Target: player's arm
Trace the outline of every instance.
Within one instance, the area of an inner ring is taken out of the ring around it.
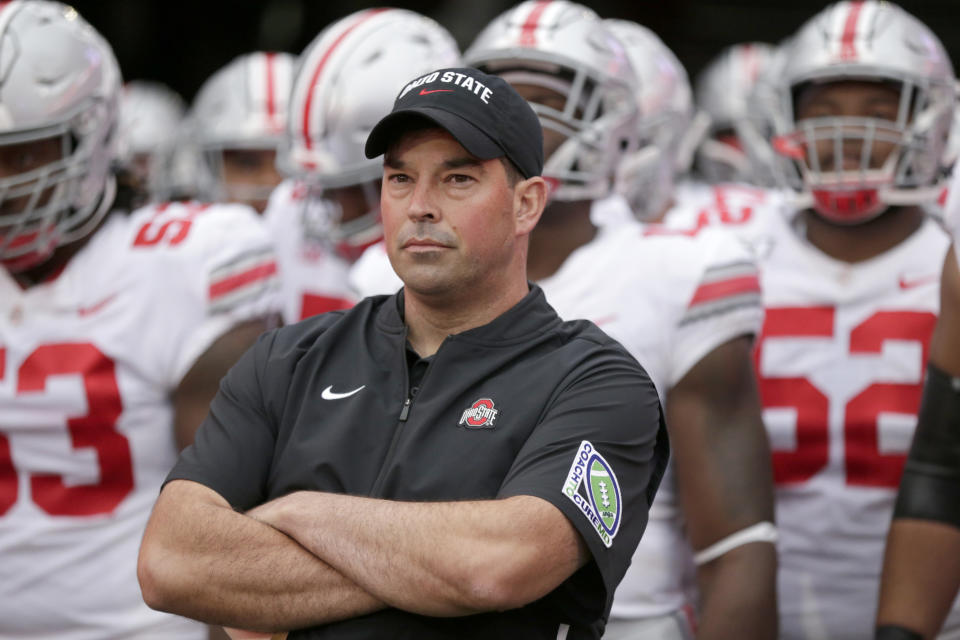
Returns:
[[[211,345],[194,363],[181,380],[171,396],[174,407],[174,434],[178,449],[182,449],[193,442],[196,431],[207,415],[210,404],[218,390],[220,380],[240,357],[271,324],[270,320],[262,318],[244,322],[232,328],[215,340]]]
[[[697,553],[698,577],[702,598],[698,638],[775,638],[777,629],[776,586],[776,549],[772,541],[773,503],[771,456],[763,423],[751,357],[751,339],[745,335],[721,344],[696,363],[668,393],[666,407],[680,496],[692,545]]]
[[[236,205],[199,205],[195,204],[173,204],[148,221],[149,226],[164,228],[173,222],[181,222],[181,233],[173,240],[140,249],[158,261],[152,268],[171,272],[163,304],[178,305],[178,311],[155,337],[163,385],[169,388],[174,411],[174,437],[179,450],[192,443],[197,429],[206,416],[221,379],[229,369],[266,329],[277,326],[280,313],[279,282],[275,252],[263,222],[249,207]]]
[[[215,624],[259,631],[274,631],[317,625],[362,615],[383,608],[381,602],[281,532],[251,517],[237,512],[216,492],[200,484],[184,480],[173,480],[163,489],[146,528],[138,563],[138,574],[145,601],[150,607]]]
[[[929,365],[917,428],[902,478],[892,526],[888,535],[882,575],[877,621],[879,627],[877,637],[890,639],[933,638],[941,628],[960,585],[960,277],[955,252],[952,247],[946,257],[941,278],[941,311],[931,340]]]
[[[517,608],[548,594],[588,561],[590,555],[579,533],[557,507],[537,497],[519,496],[496,500],[452,502],[402,502],[317,492],[296,492],[255,509],[250,514],[285,533],[368,592],[393,607],[428,616],[455,616]]]

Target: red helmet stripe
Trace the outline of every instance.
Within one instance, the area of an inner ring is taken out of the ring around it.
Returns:
[[[857,57],[857,51],[855,42],[859,17],[864,4],[864,0],[859,0],[852,3],[845,24],[841,40],[841,48],[840,57],[844,60],[855,60]]]
[[[304,144],[307,149],[312,149],[312,144],[310,134],[310,114],[314,89],[325,66],[334,51],[347,36],[355,29],[364,22],[378,14],[390,10],[387,8],[378,8],[369,11],[340,34],[332,44],[324,53],[314,71],[307,91],[303,115],[303,132]]]
[[[535,33],[542,15],[552,0],[539,0],[525,21],[521,28],[520,41],[520,45],[525,46],[536,46],[536,37]]]
[[[1,14],[15,2],[15,0],[0,0],[0,14]],[[6,20],[12,19],[12,16],[8,16]],[[7,25],[3,24],[4,28]]]
[[[265,56],[266,88],[266,106],[267,118],[271,126],[275,128],[276,124],[275,81],[274,83],[274,53],[268,52]]]

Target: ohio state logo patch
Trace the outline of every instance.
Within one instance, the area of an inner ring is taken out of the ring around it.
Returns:
[[[494,406],[493,400],[486,398],[481,398],[474,402],[471,407],[465,410],[462,415],[459,424],[469,429],[492,429],[499,412]]]

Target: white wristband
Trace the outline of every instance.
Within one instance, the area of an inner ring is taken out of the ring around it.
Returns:
[[[694,554],[693,559],[697,566],[705,564],[721,556],[738,547],[749,543],[758,542],[776,543],[778,536],[777,530],[774,524],[768,521],[764,521],[755,524],[734,533],[722,539],[710,546]]]

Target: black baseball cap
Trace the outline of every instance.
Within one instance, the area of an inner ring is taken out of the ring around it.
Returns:
[[[414,115],[426,118],[447,131],[471,154],[484,160],[506,156],[525,178],[541,175],[543,165],[543,138],[539,119],[528,103],[502,78],[471,68],[446,68],[423,75],[407,83],[396,99],[392,111],[377,123],[366,140],[365,154],[369,159],[383,154],[393,141],[405,131]]]

